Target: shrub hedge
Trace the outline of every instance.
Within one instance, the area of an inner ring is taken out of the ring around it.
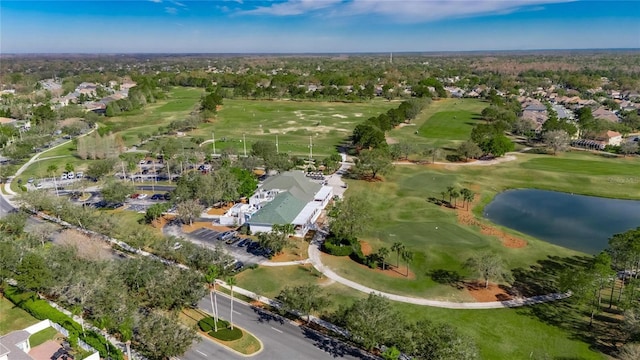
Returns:
[[[213,331],[208,332],[209,336],[210,336],[223,341],[232,341],[240,339],[243,335],[242,330],[236,327],[232,330],[229,328],[224,328],[220,329],[220,327],[217,332]]]
[[[213,317],[206,317],[208,318],[201,319],[198,323],[199,328],[203,331],[206,332],[212,331],[214,328],[214,321]],[[230,326],[229,322],[219,319],[218,320],[217,324],[218,330],[223,329],[225,329]]]
[[[26,311],[38,320],[43,320],[48,319],[60,325],[69,331],[69,342],[74,345],[77,344],[77,339],[80,339],[98,351],[101,357],[105,358],[109,357],[114,360],[123,360],[123,354],[120,350],[109,344],[103,336],[90,330],[83,335],[81,325],[74,321],[68,316],[53,307],[46,301],[38,298],[36,293],[32,292],[20,292],[15,286],[6,286],[4,290],[4,294],[6,298],[19,307]]]
[[[322,250],[329,254],[336,256],[348,256],[352,254],[353,253],[353,249],[351,245],[346,245],[339,243],[340,244],[335,244],[331,242],[325,241],[322,245]]]

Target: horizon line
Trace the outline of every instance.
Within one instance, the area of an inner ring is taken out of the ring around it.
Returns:
[[[22,56],[53,55],[109,55],[113,56],[122,55],[379,55],[392,53],[395,54],[433,54],[456,53],[511,53],[556,51],[554,52],[587,51],[607,52],[610,51],[640,51],[640,47],[621,47],[617,48],[549,48],[527,49],[495,49],[473,50],[436,50],[432,51],[426,50],[390,51],[372,51],[334,52],[24,52],[6,53],[0,52],[0,57],[7,56]]]

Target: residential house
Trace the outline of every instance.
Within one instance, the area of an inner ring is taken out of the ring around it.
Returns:
[[[592,113],[594,118],[607,120],[613,122],[618,122],[619,120],[618,116],[614,113],[612,111],[608,110],[603,107],[600,107]]]
[[[0,360],[34,360],[28,353],[31,349],[29,338],[31,334],[24,330],[19,330],[0,337]]]
[[[622,136],[619,132],[609,130],[601,134],[599,134],[596,140],[601,141],[605,143],[605,145],[615,146],[619,146],[622,142]]]
[[[529,100],[523,104],[524,109],[522,113],[522,118],[530,121],[536,124],[534,129],[539,132],[542,128],[542,126],[548,119],[548,112],[546,106],[540,102],[536,100]]]
[[[295,236],[303,237],[313,226],[332,197],[333,193],[333,187],[325,186],[306,177],[302,171],[289,171],[267,179],[249,200],[249,205],[258,211],[252,212],[252,209],[239,210],[247,217],[246,221],[253,233],[264,232],[270,232],[274,224],[290,224],[294,225]]]

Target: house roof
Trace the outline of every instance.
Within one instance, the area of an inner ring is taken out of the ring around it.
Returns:
[[[28,340],[31,334],[24,330],[18,330],[10,333],[4,336],[0,337],[0,355],[8,355],[8,360],[33,360],[33,358],[16,346],[18,344]]]
[[[547,109],[545,105],[541,104],[531,104],[524,109],[524,111],[546,111]]]
[[[0,117],[0,124],[7,124],[12,123],[18,121],[15,119],[3,117]]]
[[[260,209],[253,215],[249,221],[250,224],[291,224],[301,211],[305,208],[307,201],[302,200],[297,198],[289,192],[282,192],[276,196],[273,200]]]
[[[268,190],[276,190],[287,191],[300,200],[305,201],[303,202],[313,201],[316,193],[322,188],[322,185],[314,182],[305,177],[303,171],[287,171],[277,176],[268,178],[261,187],[261,189]]]
[[[593,110],[593,114],[594,118],[596,118],[608,120],[613,122],[617,122],[618,118],[616,114],[610,111],[605,109],[601,107],[594,111]]]
[[[621,134],[619,132],[608,130],[606,133],[607,138],[611,138],[621,136]]]

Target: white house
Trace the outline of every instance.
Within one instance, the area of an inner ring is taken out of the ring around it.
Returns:
[[[0,360],[33,360],[33,358],[27,354],[31,349],[29,338],[31,334],[24,330],[19,330],[0,337]]]
[[[268,179],[264,182],[249,200],[250,208],[242,213],[253,233],[264,232],[270,232],[274,224],[290,224],[294,225],[295,236],[303,237],[312,227],[333,196],[333,188],[313,181],[306,177],[302,171],[288,171]]]

